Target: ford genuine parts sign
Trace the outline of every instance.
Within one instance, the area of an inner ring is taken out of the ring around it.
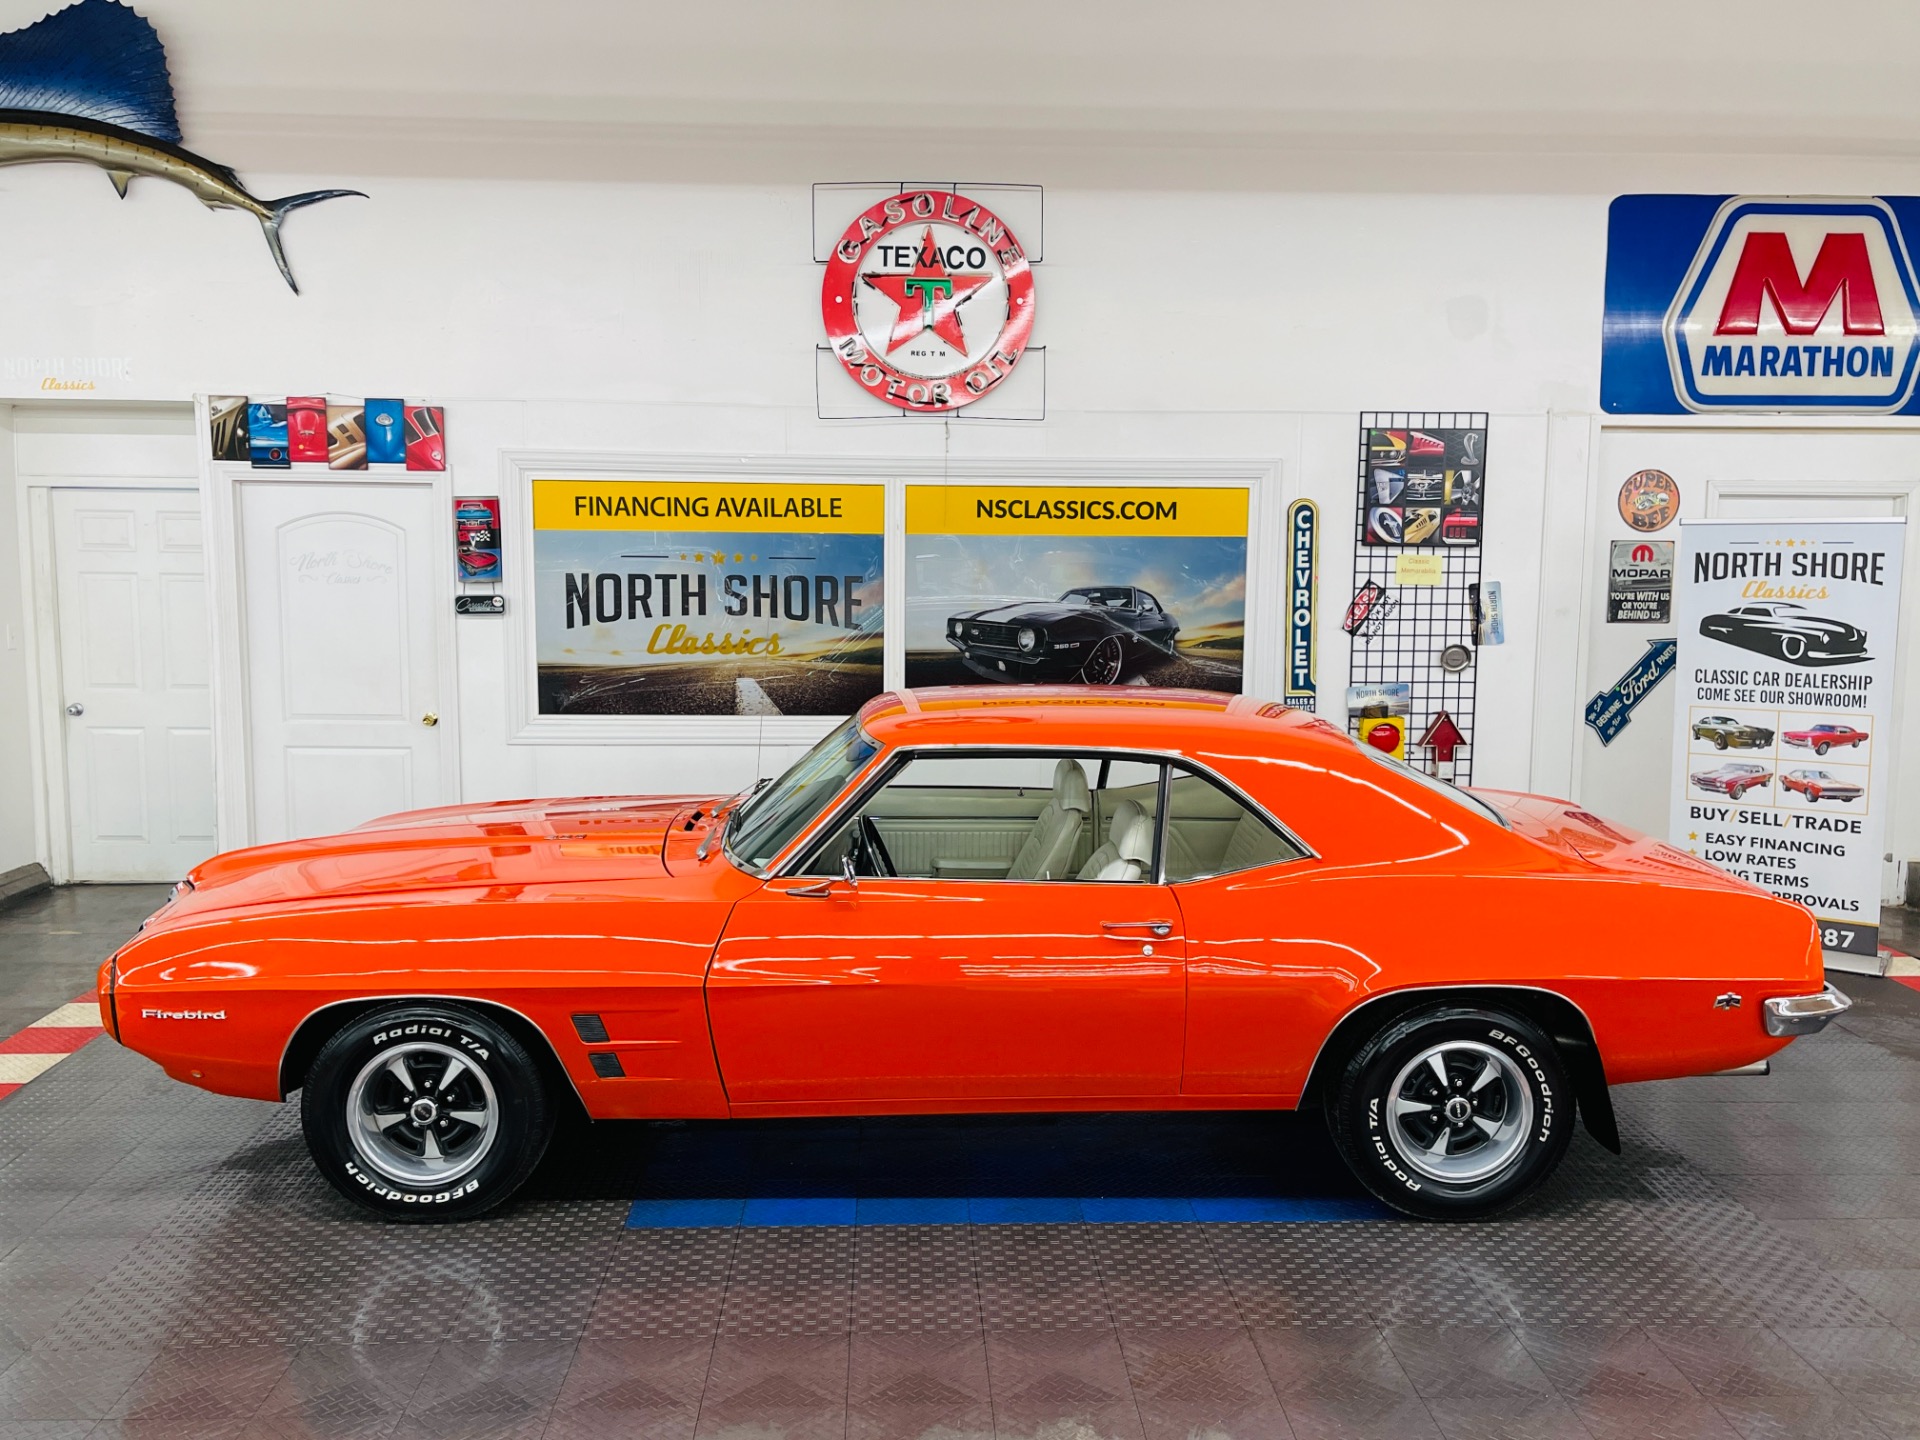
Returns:
[[[1914,388],[1920,353],[1920,298],[1906,235],[1920,229],[1920,197],[1847,199],[1636,195],[1619,197],[1610,208],[1601,403],[1608,412],[1645,414],[1725,411],[1883,414],[1920,412]]]

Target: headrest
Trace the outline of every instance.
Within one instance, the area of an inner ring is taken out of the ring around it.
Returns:
[[[1115,806],[1109,837],[1120,859],[1149,865],[1152,859],[1153,823],[1138,804],[1130,800],[1122,800]]]
[[[1084,772],[1076,760],[1064,757],[1056,765],[1052,796],[1053,803],[1061,809],[1085,812],[1091,809],[1089,785]]]

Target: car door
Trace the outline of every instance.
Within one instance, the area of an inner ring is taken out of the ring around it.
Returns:
[[[1099,799],[1108,791],[1134,804],[1156,801],[1158,761],[1003,749],[907,756],[879,789],[865,797],[794,874],[777,877],[735,907],[709,970],[708,1001],[716,1052],[733,1106],[897,1105],[903,1108],[985,1108],[1001,1102],[1146,1098],[1178,1089],[1184,1026],[1184,942],[1178,905],[1147,864],[1138,882],[1077,879],[1098,846]],[[1055,776],[1061,758],[1075,759],[1087,781],[1067,865],[1053,879],[999,879],[972,835],[1004,828],[1006,810],[1043,792],[1058,801]],[[843,858],[862,849],[862,822],[897,823],[917,808],[918,831],[947,818],[951,841],[944,847],[919,844],[898,875],[866,855],[852,884],[840,876]]]

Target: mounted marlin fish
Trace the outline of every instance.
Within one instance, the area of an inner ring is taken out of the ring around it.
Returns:
[[[281,244],[280,225],[288,213],[300,207],[362,192],[332,188],[263,201],[250,194],[232,170],[183,149],[164,48],[150,21],[116,0],[83,0],[19,30],[0,34],[0,165],[64,162],[89,163],[105,171],[123,199],[134,176],[148,176],[181,185],[210,208],[240,209],[258,218],[275,261],[291,289],[299,292]]]

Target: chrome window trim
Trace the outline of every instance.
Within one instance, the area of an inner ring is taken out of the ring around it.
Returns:
[[[1273,863],[1288,864],[1321,856],[1231,781],[1206,764],[1178,751],[1109,745],[984,744],[976,742],[940,742],[882,749],[874,763],[878,768],[850,782],[849,789],[810,829],[799,836],[759,876],[766,880],[791,877],[816,838],[830,833],[847,811],[858,806],[885,785],[895,772],[917,756],[941,754],[991,757],[1010,754],[1057,758],[1086,755],[1141,760],[1162,765],[1162,793],[1166,784],[1166,766],[1177,764],[1207,779],[1271,827],[1301,853],[1295,859]],[[1156,854],[1152,884],[1184,884],[1217,876],[1193,876],[1174,883],[1165,881],[1163,833],[1167,820],[1164,802],[1156,819]],[[899,877],[934,883],[951,883],[961,877]],[[1223,871],[1218,874],[1252,873],[1248,871]],[[1038,883],[1057,884],[1063,881],[1052,880]]]

